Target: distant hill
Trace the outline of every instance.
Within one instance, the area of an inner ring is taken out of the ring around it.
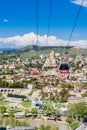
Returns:
[[[64,52],[64,50],[70,51],[69,50],[73,47],[68,47],[68,48],[60,46],[61,47],[55,46],[38,46],[34,45],[31,45],[24,47],[20,49],[15,49],[8,51],[9,50],[5,51],[10,53],[14,52],[21,53],[34,51],[37,52],[37,51],[40,52],[45,52],[45,50],[48,54],[49,52],[49,51],[53,50],[60,53],[63,52]]]
[[[57,53],[60,53],[60,55],[64,55],[67,50],[69,56],[74,57],[77,55],[82,55],[87,56],[87,49],[85,49],[77,47],[72,47],[74,46],[69,47],[65,47],[59,46],[61,47],[55,46],[47,46],[49,47],[43,46],[39,46],[39,47],[35,45],[31,45],[24,47],[20,49],[7,50],[5,51],[1,54],[0,53],[0,58],[10,59],[8,58],[13,59],[15,59],[20,57],[25,59],[26,58],[30,58],[38,56],[37,55],[37,50],[39,55],[42,54],[49,54],[51,50],[53,50]]]
[[[68,52],[70,56],[79,56],[77,55],[83,56],[87,56],[87,49],[82,48],[78,47],[73,47],[71,48],[70,48]]]
[[[64,53],[67,51],[69,55],[87,55],[87,49],[82,48],[78,47],[75,47],[71,46],[67,47],[59,46],[61,47],[57,46],[42,46],[31,45],[24,47],[20,49],[12,50],[10,50],[10,54],[12,52],[21,53],[19,54],[28,52],[31,53],[39,51],[37,52],[42,53],[48,53],[52,50],[53,50],[57,53],[63,54]]]

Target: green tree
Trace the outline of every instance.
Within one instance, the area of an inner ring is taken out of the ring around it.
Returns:
[[[83,84],[84,88],[87,88],[87,82],[86,82]]]
[[[0,116],[1,118],[0,122],[2,126],[3,124],[3,118],[4,120],[3,116],[6,111],[6,107],[2,106],[0,106]]]
[[[83,118],[87,116],[87,106],[85,102],[78,102],[80,103],[76,103],[69,105],[69,117],[70,115],[73,119],[74,115],[75,117],[79,117]]]
[[[59,128],[55,126],[51,126],[50,130],[59,130]]]
[[[32,114],[37,114],[38,113],[38,109],[36,108],[32,108],[31,111]]]
[[[41,125],[38,130],[45,130],[45,126],[43,125]]]
[[[46,126],[45,129],[46,130],[50,130],[51,127],[50,126]]]
[[[68,100],[69,94],[69,90],[64,87],[63,88],[60,93],[60,102],[66,102]]]
[[[46,126],[42,125],[37,129],[40,130],[59,130],[59,128],[55,126]]]
[[[16,113],[12,110],[10,110],[8,116],[10,117],[14,117],[14,113]]]
[[[12,82],[14,83],[10,83],[9,87],[12,88],[24,88],[23,83],[19,82]]]
[[[14,120],[14,124],[13,122],[14,126],[30,126],[28,125],[30,124],[25,121]]]
[[[29,110],[27,109],[25,109],[24,114],[24,118],[26,118],[26,116],[29,112]]]
[[[6,111],[6,107],[2,106],[0,106],[0,114],[2,114],[3,115]]]
[[[3,94],[1,92],[0,94],[0,100],[1,102],[4,98]]]

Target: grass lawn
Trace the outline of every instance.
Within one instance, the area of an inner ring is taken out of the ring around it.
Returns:
[[[22,106],[26,108],[30,108],[31,106],[31,102],[27,102],[23,101],[21,104]]]

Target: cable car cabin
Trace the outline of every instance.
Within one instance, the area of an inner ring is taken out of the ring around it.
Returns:
[[[69,73],[69,65],[66,63],[62,63],[59,68],[60,73]]]

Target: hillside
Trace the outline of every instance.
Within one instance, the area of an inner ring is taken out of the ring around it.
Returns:
[[[69,55],[69,56],[74,57],[77,55],[82,55],[87,56],[87,49],[85,49],[77,47],[67,47],[69,48],[63,47],[50,46],[52,47],[48,46],[50,47],[43,46],[43,47],[40,46],[38,47],[34,45],[32,46],[27,46],[23,48],[19,49],[11,50],[4,51],[4,52],[0,54],[0,59],[6,60],[4,59],[8,59],[12,60],[10,59],[14,60],[20,57],[23,59],[27,58],[31,59],[32,57],[36,57],[37,55],[37,49],[38,51],[39,56],[41,54],[49,54],[50,51],[53,50],[57,53],[61,53],[59,54],[62,55],[67,51]]]

